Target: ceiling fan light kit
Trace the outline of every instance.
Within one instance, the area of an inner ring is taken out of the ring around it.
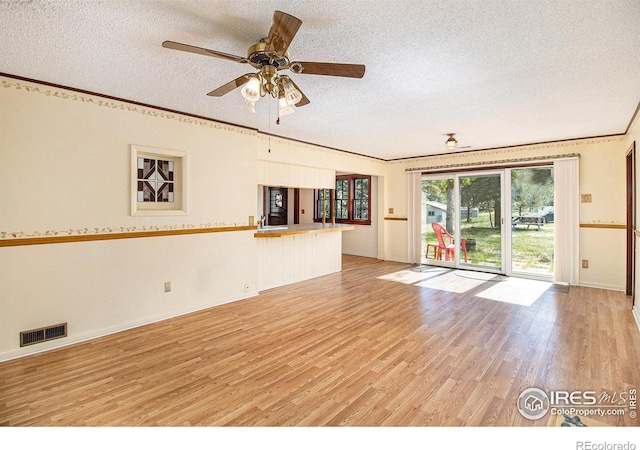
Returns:
[[[296,74],[305,74],[360,78],[364,77],[365,65],[349,64],[291,61],[287,49],[303,21],[285,13],[275,10],[268,36],[249,48],[246,58],[225,53],[170,41],[163,42],[163,47],[227,60],[250,65],[259,71],[255,73],[247,73],[227,83],[208,93],[209,96],[220,97],[242,86],[241,94],[244,100],[242,108],[247,111],[255,113],[255,103],[262,97],[268,95],[278,99],[279,115],[283,116],[294,112],[292,106],[301,107],[311,102],[287,75],[280,75],[278,71],[287,69]]]

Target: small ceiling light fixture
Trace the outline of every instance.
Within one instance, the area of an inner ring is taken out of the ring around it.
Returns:
[[[454,133],[447,133],[449,137],[446,142],[447,148],[450,150],[454,150],[457,145],[457,141],[458,142],[453,136],[456,134]]]

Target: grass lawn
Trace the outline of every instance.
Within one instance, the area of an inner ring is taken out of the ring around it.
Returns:
[[[553,270],[553,235],[553,224],[544,224],[539,231],[535,225],[530,227],[522,226],[511,229],[513,253],[512,255],[514,270],[532,272],[543,274],[550,274]],[[501,238],[500,229],[491,227],[488,213],[481,213],[478,218],[472,218],[468,223],[465,219],[461,225],[461,236],[468,240],[475,239],[476,243],[475,250],[468,252],[468,262],[474,264],[490,267],[499,267],[501,263]],[[426,243],[437,243],[434,232],[429,224],[426,231],[423,235],[423,256],[426,250]]]

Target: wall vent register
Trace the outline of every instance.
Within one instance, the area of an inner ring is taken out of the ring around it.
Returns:
[[[67,323],[63,323],[46,327],[20,332],[20,346],[22,347],[60,338],[67,336]]]

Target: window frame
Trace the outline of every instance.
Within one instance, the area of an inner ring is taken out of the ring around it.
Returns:
[[[343,183],[347,180],[347,219],[335,217],[335,223],[341,223],[359,225],[371,225],[371,176],[367,175],[350,174],[348,175],[340,175],[336,176],[334,191],[336,195],[333,203],[329,197],[325,200],[330,202],[330,215],[326,219],[336,216],[337,205],[338,201],[344,203],[345,198],[338,198],[338,183]],[[363,201],[356,198],[356,180],[366,180],[367,184],[367,192],[366,199],[367,205],[366,209],[367,213],[367,219],[355,219],[355,207],[356,201]],[[320,214],[322,199],[321,195],[324,190],[330,193],[330,189],[314,189],[314,222],[322,222],[322,217]]]
[[[137,145],[131,145],[131,216],[164,216],[187,215],[187,153],[183,151],[162,149]],[[146,158],[167,161],[172,161],[174,164],[174,178],[173,182],[174,194],[174,202],[144,202],[138,201],[138,158]]]

